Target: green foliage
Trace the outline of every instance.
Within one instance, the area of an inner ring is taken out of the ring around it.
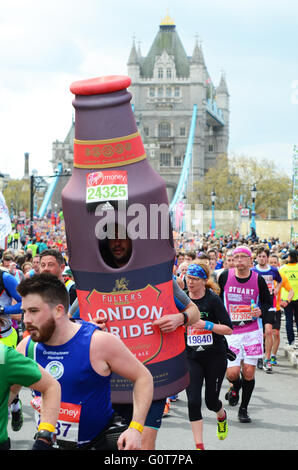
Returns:
[[[30,199],[30,180],[26,179],[16,180],[16,179],[9,180],[3,192],[6,202],[6,204],[10,212],[11,204],[13,202],[13,208],[14,214],[19,214],[20,211],[26,211],[29,215]]]
[[[203,180],[194,183],[194,190],[191,196],[191,203],[202,203],[205,209],[211,209],[211,193],[214,189],[217,197],[216,204],[216,210],[236,210],[240,200],[242,207],[251,207],[252,201],[251,190],[255,183],[257,190],[257,195],[255,203],[256,214],[266,218],[272,210],[276,212],[286,209],[288,200],[291,198],[292,184],[291,180],[288,176],[281,174],[273,162],[265,160],[259,161],[250,157],[240,156],[234,156],[228,159],[226,155],[221,155],[218,159],[215,167],[208,170]]]

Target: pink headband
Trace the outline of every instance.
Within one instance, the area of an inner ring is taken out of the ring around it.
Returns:
[[[243,253],[249,256],[250,258],[252,255],[252,254],[249,248],[245,246],[240,246],[236,248],[235,248],[233,252],[233,255],[235,255],[239,253]]]

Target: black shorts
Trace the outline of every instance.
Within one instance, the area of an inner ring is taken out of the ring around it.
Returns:
[[[265,315],[262,315],[262,317],[263,327],[266,324],[271,324],[272,326],[275,322],[276,315],[276,311],[272,310],[268,310]]]
[[[151,405],[145,422],[145,426],[153,428],[157,430],[160,428],[163,414],[166,402],[166,398],[162,399],[153,401]],[[122,418],[129,425],[132,415],[132,408],[133,410],[132,404],[113,404],[113,408],[116,414]]]
[[[273,329],[278,330],[280,330],[281,326],[281,312],[280,310],[275,312],[275,321],[273,325]]]

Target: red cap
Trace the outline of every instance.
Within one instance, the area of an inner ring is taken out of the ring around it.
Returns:
[[[70,87],[71,93],[78,95],[93,95],[109,93],[115,92],[120,90],[125,89],[131,84],[131,78],[127,76],[112,75],[108,76],[99,77],[77,81],[73,82]]]

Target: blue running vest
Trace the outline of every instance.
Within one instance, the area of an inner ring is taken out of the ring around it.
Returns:
[[[107,426],[113,415],[113,411],[110,396],[110,376],[102,376],[95,372],[90,362],[90,342],[95,329],[99,329],[94,324],[83,321],[80,328],[73,338],[65,344],[57,346],[51,346],[41,343],[35,343],[29,338],[26,350],[26,356],[32,357],[30,350],[34,345],[34,360],[43,367],[55,378],[60,382],[62,394],[59,421],[56,428],[57,439],[75,442],[81,445],[91,441]]]

